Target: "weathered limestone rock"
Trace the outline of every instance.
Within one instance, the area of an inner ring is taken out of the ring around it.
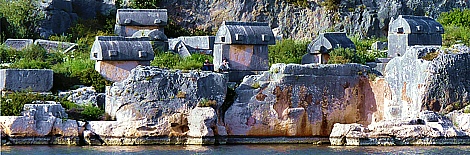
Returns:
[[[225,126],[229,135],[264,136],[327,136],[329,135],[334,123],[341,122],[359,123],[368,124],[375,119],[374,112],[377,112],[377,104],[375,100],[374,93],[369,80],[365,74],[370,69],[366,66],[356,64],[338,65],[318,65],[274,64],[269,71],[264,72],[260,75],[255,75],[247,76],[236,90],[237,98],[233,104],[225,114]]]
[[[67,100],[73,102],[77,104],[91,104],[94,106],[100,107],[104,107],[105,98],[105,94],[103,93],[97,93],[93,87],[84,87],[73,90],[72,90],[68,92],[62,92],[58,95],[62,97],[67,97]]]
[[[429,110],[444,113],[463,108],[469,99],[470,84],[467,77],[460,75],[466,75],[470,74],[470,70],[467,66],[470,62],[470,54],[466,53],[454,54],[445,54],[437,48],[413,46],[407,50],[404,56],[390,60],[386,67],[385,73],[385,78],[386,82],[385,87],[390,89],[391,93],[385,94],[384,107],[384,119],[392,120],[397,119],[404,119],[417,117],[420,110]],[[437,57],[429,61],[422,59],[428,54],[437,54]]]
[[[7,39],[4,44],[5,44],[5,46],[18,50],[21,50],[31,45],[33,45],[33,39]]]
[[[57,144],[78,145],[79,135],[77,123],[75,120],[62,120],[68,116],[60,104],[25,104],[23,114],[23,116],[0,116],[0,127],[2,131],[2,138],[7,140],[9,144]]]
[[[188,136],[197,137],[213,136],[217,135],[221,135],[221,133],[226,135],[226,131],[220,131],[220,133],[218,132],[219,128],[217,125],[217,116],[216,112],[213,108],[209,107],[195,107],[191,112],[188,117],[189,131]],[[224,129],[223,127],[219,129]]]
[[[129,77],[121,82],[114,83],[112,87],[107,90],[105,111],[115,118],[119,122],[124,122],[119,126],[128,126],[126,122],[130,121],[140,122],[145,125],[144,129],[149,130],[148,132],[155,132],[155,135],[169,135],[170,131],[170,125],[175,122],[169,122],[175,113],[187,113],[196,106],[198,102],[204,99],[215,101],[216,112],[220,114],[220,109],[225,98],[227,78],[222,74],[210,72],[203,72],[191,71],[188,73],[183,73],[180,71],[173,71],[160,69],[156,67],[146,66],[139,66],[133,69]],[[128,127],[139,128],[136,124]],[[108,131],[107,134],[115,134]]]
[[[47,50],[46,51],[50,52],[54,52],[56,51],[65,53],[73,51],[77,46],[77,44],[68,42],[53,41],[40,39],[38,39],[34,41],[34,44],[42,47]]]
[[[31,91],[40,92],[47,92],[52,88],[53,84],[53,71],[49,69],[0,69],[0,90],[4,90],[17,91],[26,90],[30,89]]]
[[[363,130],[363,126],[360,124],[355,123],[353,124],[344,124],[336,123],[334,125],[329,138],[331,145],[343,145],[347,144],[346,140],[346,136],[350,136],[352,134],[351,132],[357,131],[361,131],[362,128]]]

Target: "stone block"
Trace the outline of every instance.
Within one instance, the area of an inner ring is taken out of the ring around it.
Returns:
[[[34,44],[38,45],[44,48],[49,52],[59,51],[65,53],[75,50],[77,48],[77,44],[68,42],[53,41],[40,39],[36,39],[38,40],[35,40]]]
[[[127,78],[129,75],[132,69],[133,69],[140,65],[144,66],[148,66],[150,65],[150,61],[97,61],[95,64],[95,70],[97,71],[104,77],[108,80],[115,82],[121,81]]]
[[[227,44],[250,45],[271,45],[275,44],[275,40],[274,35],[271,29],[267,23],[257,22],[227,22],[225,20],[219,28],[215,39],[215,43],[220,44]]]
[[[376,41],[378,42],[374,42],[371,47],[372,50],[380,51],[381,50],[385,50],[388,46],[388,42],[384,42]]]
[[[236,71],[266,71],[269,69],[268,58],[268,49],[267,45],[240,45],[220,44],[216,44],[214,48],[214,59],[213,61],[215,70],[218,71],[223,59],[225,58],[228,60],[231,70]]]
[[[116,23],[120,25],[124,25],[143,26],[164,26],[166,25],[168,21],[167,10],[165,9],[118,9],[116,15]]]
[[[52,88],[53,84],[53,71],[48,69],[0,69],[0,90],[7,90],[14,91],[29,90],[37,92],[47,92]]]
[[[113,37],[106,37],[100,36],[96,38],[91,50],[90,57],[92,60],[105,61],[149,61],[154,59],[154,53],[153,49],[152,44],[147,38],[135,38]]]
[[[114,28],[114,31],[116,35],[126,37],[131,37],[137,32],[141,30],[157,30],[163,32],[164,32],[164,27],[162,26],[136,26],[124,25],[120,25],[116,24]]]
[[[33,44],[33,39],[7,39],[4,44],[6,46],[17,50],[21,50]]]
[[[346,33],[340,32],[332,32],[328,33],[320,33],[320,35],[308,45],[307,49],[308,53],[329,53],[330,50],[337,48],[348,48],[355,49],[355,45],[354,44],[346,35]]]
[[[23,108],[23,116],[34,117],[35,120],[46,120],[50,117],[53,116],[57,118],[67,118],[68,116],[61,104],[57,103],[53,102],[55,103],[34,104],[25,104]]]

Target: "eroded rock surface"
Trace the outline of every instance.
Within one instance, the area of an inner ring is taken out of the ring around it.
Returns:
[[[372,118],[373,113],[377,110],[375,100],[369,80],[366,75],[369,69],[367,66],[355,64],[339,65],[318,65],[274,64],[270,70],[260,75],[247,76],[236,90],[238,97],[225,114],[225,126],[229,135],[266,136],[328,136],[334,123],[339,122],[344,122],[353,123],[360,122],[366,124],[370,123]]]

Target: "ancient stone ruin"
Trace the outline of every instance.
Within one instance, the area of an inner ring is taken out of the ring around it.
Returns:
[[[176,38],[173,39],[169,39],[168,44],[169,42],[169,50],[179,54],[179,55],[183,57],[187,57],[191,55],[192,53],[196,53],[212,55],[213,53],[215,37],[213,36],[184,36]]]
[[[403,56],[408,47],[415,46],[442,46],[442,38],[441,34],[445,33],[442,25],[433,19],[428,17],[420,16],[400,15],[397,19],[393,20],[389,23],[388,40],[388,53],[389,57]]]
[[[132,69],[139,65],[143,65],[147,66],[150,65],[150,61],[154,59],[154,52],[152,47],[152,43],[146,38],[128,38],[116,36],[97,36],[91,50],[90,59],[96,60],[95,69],[96,70],[107,79],[114,82],[121,81],[127,77]]]
[[[303,56],[302,59],[301,63],[304,64],[316,63],[321,64],[325,64],[328,62],[329,56],[329,52],[334,49],[339,48],[346,48],[355,49],[355,46],[353,42],[348,38],[347,39],[346,33],[340,32],[329,32],[327,33],[320,33],[320,35],[313,41],[308,45],[307,49],[308,53]]]
[[[53,84],[53,71],[48,69],[0,69],[0,91],[17,91],[28,90],[36,92],[47,92],[52,88]]]
[[[223,22],[218,31],[215,38],[214,53],[214,66],[216,71],[218,71],[223,59],[226,58],[230,65],[231,70],[230,81],[238,81],[248,74],[253,74],[253,71],[266,71],[269,69],[268,60],[268,45],[272,45],[275,44],[275,40],[274,35],[268,23],[250,22]]]
[[[33,39],[7,39],[4,43],[5,46],[18,50],[21,50],[31,45],[33,45]]]
[[[77,47],[77,44],[75,43],[64,42],[56,41],[45,40],[41,39],[38,39],[34,41],[34,44],[42,47],[47,50],[46,51],[50,53],[51,52],[57,51],[65,53],[74,51]]]
[[[130,37],[140,30],[156,30],[164,32],[164,26],[166,26],[168,18],[166,9],[118,9],[117,12],[116,17],[115,34],[126,37]]]

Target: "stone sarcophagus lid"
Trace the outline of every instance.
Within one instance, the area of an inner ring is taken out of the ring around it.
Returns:
[[[442,25],[430,17],[418,16],[404,15],[400,15],[397,19],[393,20],[393,18],[389,24],[388,39],[388,53],[389,57],[402,56],[408,47],[419,45],[420,46],[442,46],[442,34],[444,33],[444,29]]]
[[[150,61],[154,59],[154,53],[151,41],[148,40],[148,38],[128,38],[116,36],[97,36],[91,50],[90,59],[97,61],[95,65],[95,70],[96,70],[107,79],[114,82],[123,80],[128,76],[131,70],[139,65],[150,65]]]
[[[12,48],[16,50],[21,50],[28,47],[29,46],[33,45],[33,39],[7,39],[4,44],[6,46]]]
[[[268,23],[251,22],[223,22],[218,31],[215,38],[213,56],[214,54],[214,67],[217,71],[225,57],[229,61],[231,71],[265,71],[269,69],[268,58],[268,45],[272,45],[275,44],[275,40],[274,35]]]
[[[211,55],[213,54],[214,45],[215,37],[213,36],[182,36],[177,38],[169,39],[169,50],[170,50],[180,54],[179,55],[183,57],[187,57],[194,53],[208,54]]]
[[[0,91],[19,91],[28,90],[36,92],[49,92],[53,85],[53,71],[49,69],[0,69]]]
[[[140,30],[158,30],[164,32],[164,28],[163,27],[167,25],[168,20],[167,11],[166,9],[118,9],[116,14],[116,18],[115,33],[120,36],[130,37],[136,32]]]
[[[303,56],[302,59],[302,64],[306,64],[315,63],[325,64],[328,62],[329,56],[329,52],[334,49],[339,48],[346,48],[355,49],[355,45],[354,44],[346,35],[346,33],[340,32],[330,32],[326,33],[320,33],[320,35],[308,45],[307,51],[308,53]]]

